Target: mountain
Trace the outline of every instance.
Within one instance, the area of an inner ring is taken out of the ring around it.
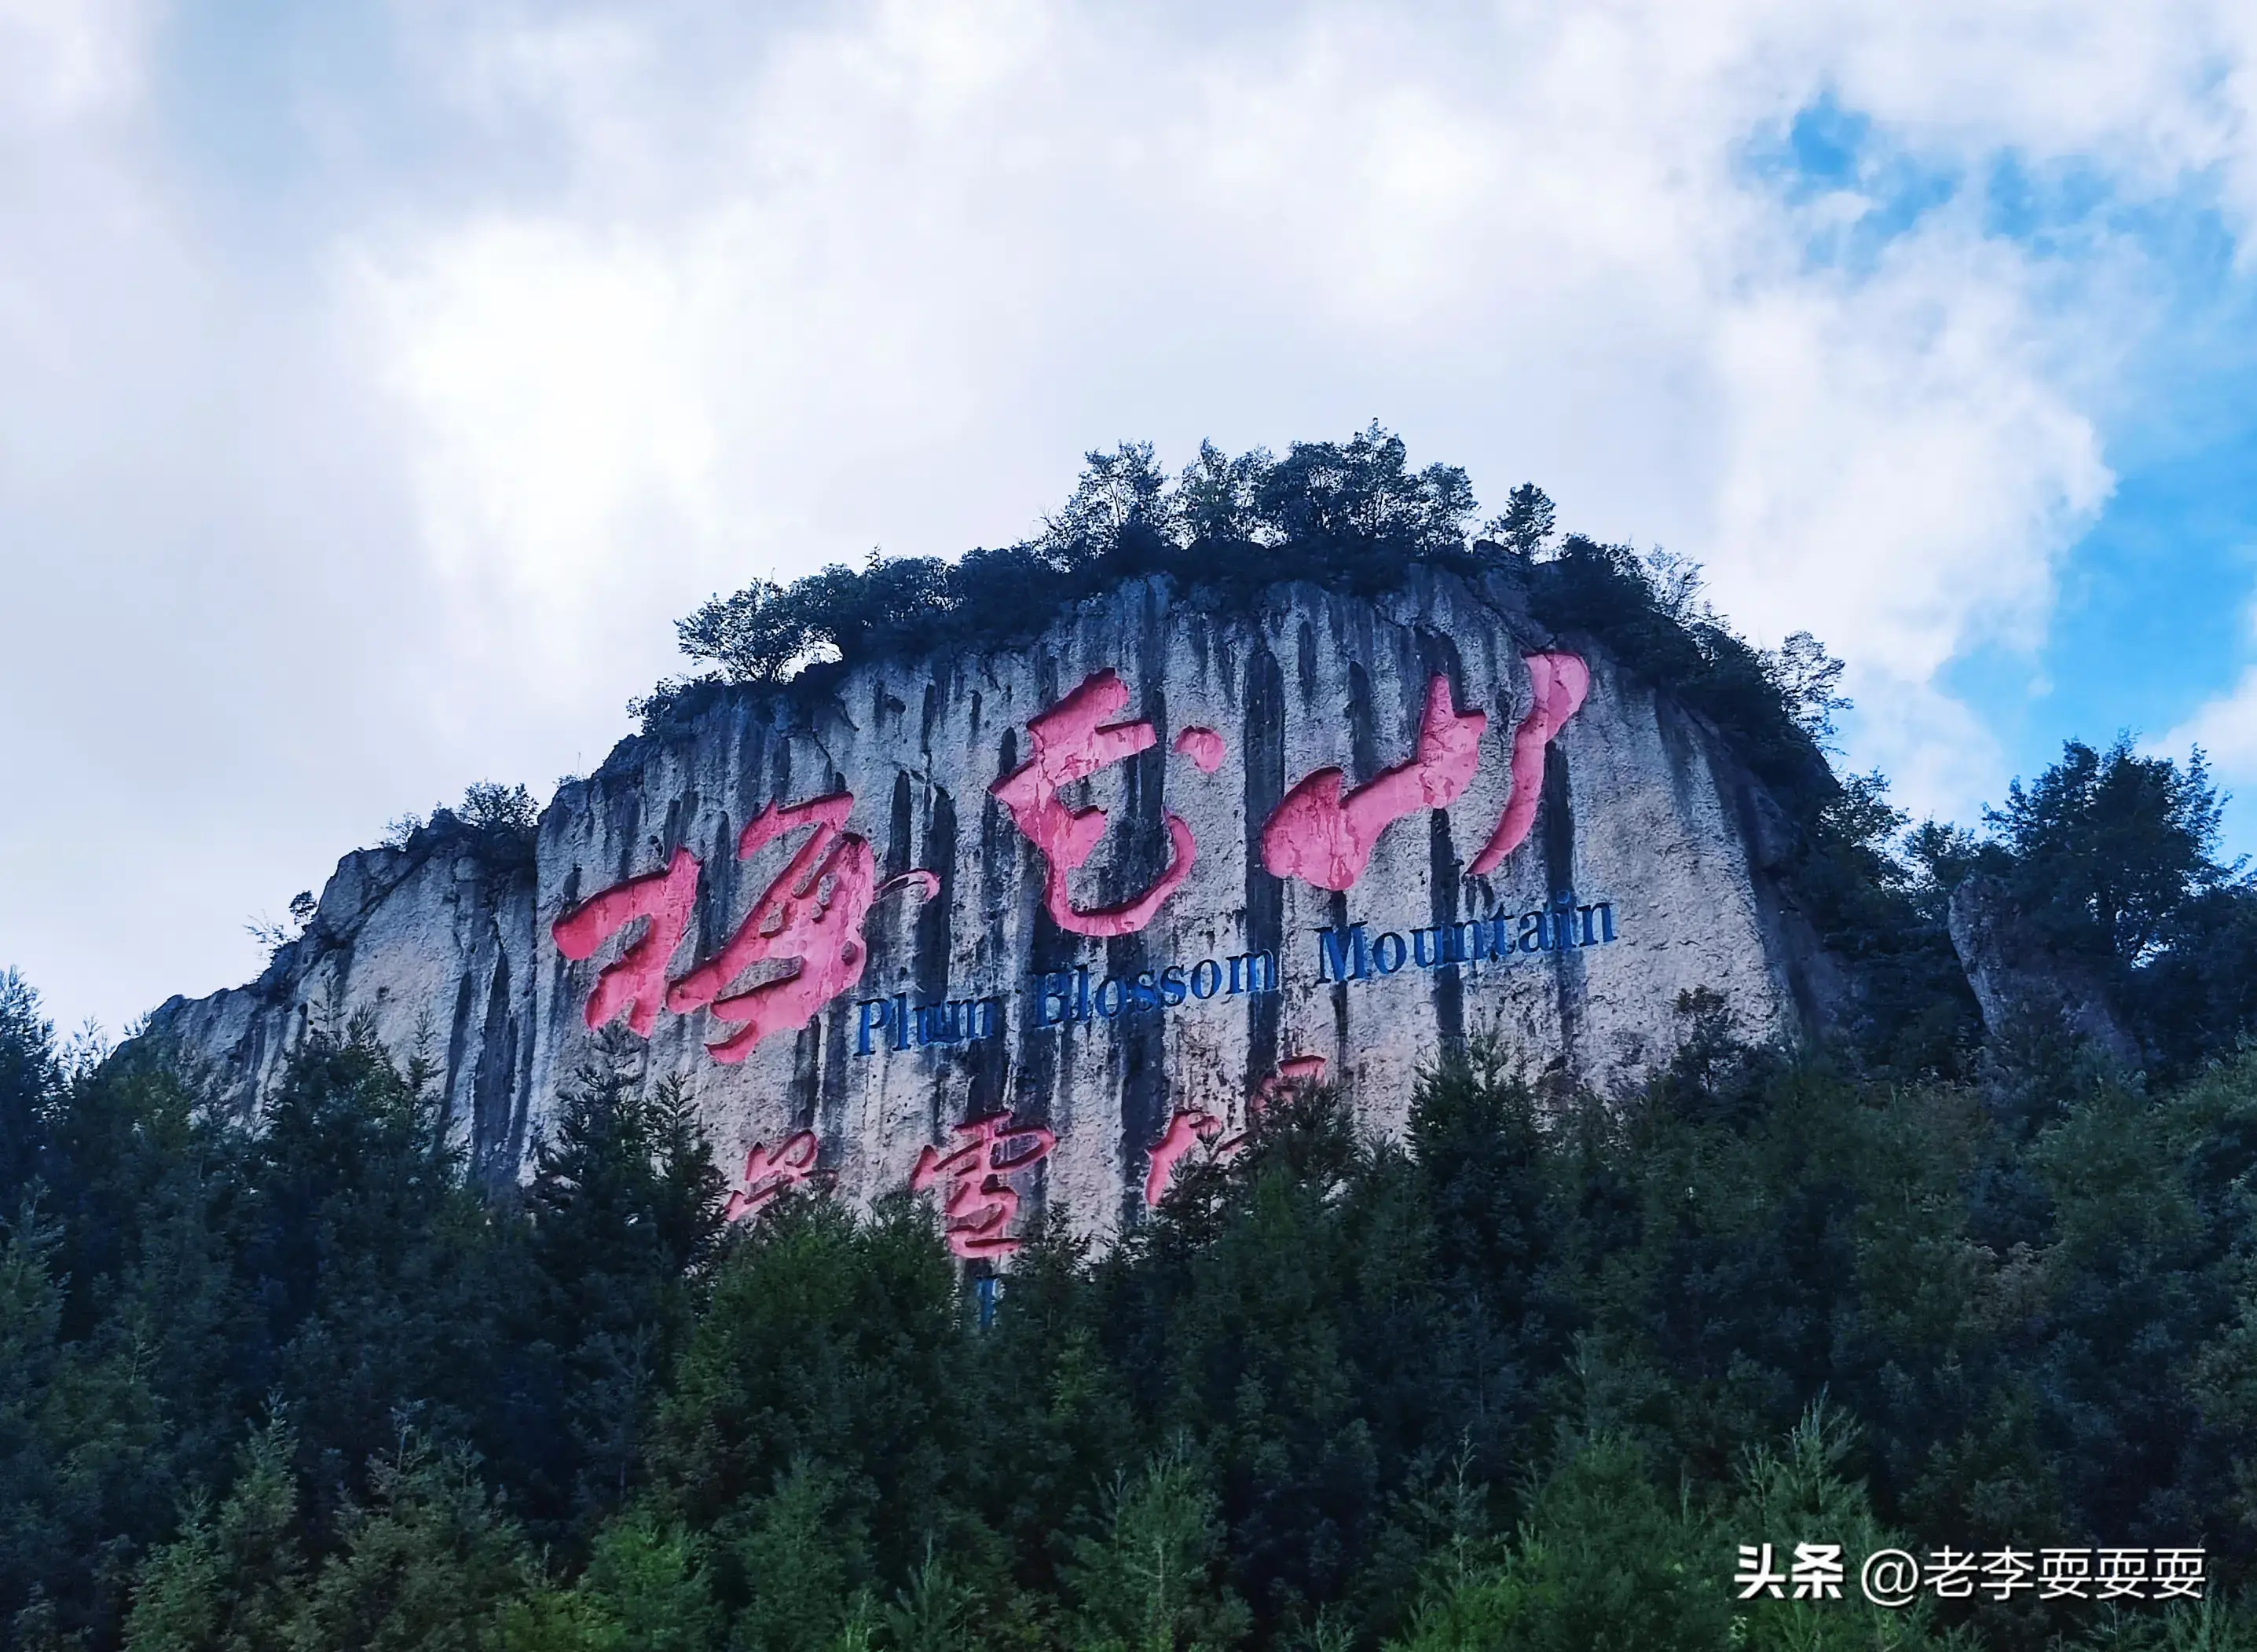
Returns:
[[[1637,1081],[1678,1045],[1685,994],[1715,993],[1742,1037],[1764,1041],[1823,1029],[1851,990],[1794,897],[1794,818],[1722,731],[1590,632],[1540,621],[1520,577],[1413,568],[1397,591],[1372,599],[1296,582],[1224,605],[1144,576],[1072,605],[1025,645],[873,660],[704,695],[558,791],[529,832],[440,818],[406,842],[342,859],[307,928],[251,985],[161,1006],[149,1033],[209,1066],[226,1096],[256,1108],[309,1027],[364,1020],[398,1058],[424,1057],[483,1177],[514,1180],[603,1021],[642,1036],[640,1082],[686,1084],[747,1210],[785,1184],[819,1175],[860,1203],[909,1183],[941,1186],[959,1255],[1000,1257],[1043,1205],[1099,1236],[1134,1221],[1181,1153],[1227,1151],[1269,1084],[1319,1073],[1342,1084],[1368,1127],[1401,1133],[1419,1063],[1456,1040],[1494,1031],[1539,1079],[1610,1091]]]

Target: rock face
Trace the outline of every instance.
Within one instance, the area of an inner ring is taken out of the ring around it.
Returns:
[[[1987,872],[1968,876],[1952,892],[1948,911],[1949,935],[1987,1027],[1995,1034],[2020,1016],[2056,1022],[2072,1036],[2088,1041],[2123,1065],[2138,1065],[2138,1046],[2111,1008],[2105,987],[2089,969],[2053,954],[2032,929],[2003,880]]]
[[[499,853],[488,837],[462,826],[443,825],[421,833],[410,847],[356,851],[339,862],[304,936],[281,948],[257,983],[195,1000],[171,999],[151,1017],[149,1033],[211,1068],[225,1095],[246,1107],[262,1099],[282,1076],[290,1052],[315,1023],[338,1030],[363,1016],[402,1063],[420,1056],[435,1067],[451,1119],[489,1181],[513,1175],[530,1138],[534,1027],[527,1014],[535,960],[534,867],[525,857]]]
[[[1136,1219],[1178,1152],[1225,1150],[1263,1081],[1320,1060],[1372,1128],[1401,1131],[1418,1068],[1447,1041],[1494,1030],[1539,1073],[1605,1088],[1629,1080],[1673,1048],[1678,994],[1703,985],[1724,995],[1751,1036],[1788,1036],[1811,1022],[1826,968],[1777,880],[1790,844],[1785,818],[1709,728],[1582,639],[1544,633],[1506,581],[1430,576],[1378,603],[1281,585],[1253,618],[1214,614],[1147,580],[1080,605],[1027,648],[858,667],[820,689],[733,690],[672,731],[625,740],[594,776],[559,789],[527,854],[505,855],[464,828],[343,859],[309,928],[254,985],[160,1009],[152,1031],[208,1062],[245,1105],[258,1103],[309,1025],[363,1017],[397,1055],[424,1055],[484,1175],[509,1178],[591,1048],[590,1011],[647,1033],[642,1079],[685,1082],[747,1207],[817,1165],[858,1201],[914,1182],[942,1198],[959,1255],[1001,1256],[1033,1209],[1048,1203],[1100,1238]]]

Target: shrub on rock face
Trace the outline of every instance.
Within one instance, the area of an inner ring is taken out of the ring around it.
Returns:
[[[493,781],[473,782],[466,790],[463,800],[456,813],[464,822],[482,832],[529,832],[537,825],[538,808],[523,784],[507,786]]]

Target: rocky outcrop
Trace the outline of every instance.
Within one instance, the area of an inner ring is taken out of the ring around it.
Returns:
[[[502,865],[459,832],[345,858],[308,930],[253,985],[159,1010],[152,1028],[209,1063],[240,1101],[255,1105],[308,1025],[361,1016],[396,1054],[428,1057],[456,1126],[489,1175],[509,1176],[591,1047],[588,1006],[647,1031],[645,1082],[677,1076],[697,1098],[725,1167],[758,1183],[817,1157],[851,1198],[921,1180],[989,1222],[981,1175],[1015,1155],[1037,1156],[992,1176],[1010,1196],[998,1232],[1047,1201],[1100,1236],[1138,1218],[1157,1142],[1227,1144],[1257,1088],[1286,1063],[1320,1058],[1374,1129],[1402,1129],[1417,1069],[1447,1041],[1494,1031],[1541,1074],[1606,1088],[1630,1080],[1671,1050],[1679,994],[1700,986],[1723,993],[1750,1036],[1788,1036],[1823,1013],[1832,978],[1780,881],[1794,833],[1716,731],[1582,638],[1550,635],[1530,618],[1510,582],[1428,575],[1381,602],[1281,585],[1253,617],[1216,613],[1147,580],[1079,605],[1029,647],[855,668],[817,688],[731,691],[667,732],[625,740],[593,776],[562,786],[542,815],[530,861]],[[1290,852],[1263,831],[1291,793],[1305,816]],[[959,1132],[989,1115],[1009,1115],[1015,1148]],[[1119,709],[1043,721],[1082,689]],[[1511,814],[1526,835],[1476,873]]]
[[[303,935],[279,948],[258,982],[194,1001],[173,998],[152,1015],[148,1033],[209,1067],[224,1101],[250,1109],[279,1082],[291,1051],[315,1025],[341,1033],[358,1019],[404,1063],[420,1059],[434,1074],[452,1125],[487,1180],[513,1177],[526,1150],[532,1120],[533,977],[536,966],[535,869],[529,845],[444,818],[403,846],[357,851],[340,860]]]
[[[1994,1035],[2018,1020],[2053,1023],[2127,1067],[2139,1064],[2139,1047],[2112,1010],[2104,985],[2091,969],[2053,951],[2034,931],[2002,879],[1980,872],[1968,876],[1953,890],[1947,910],[1949,937],[1988,1028]]]

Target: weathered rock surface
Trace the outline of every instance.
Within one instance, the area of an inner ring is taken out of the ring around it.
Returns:
[[[1416,1070],[1446,1041],[1494,1029],[1538,1070],[1607,1088],[1669,1053],[1679,993],[1703,985],[1724,995],[1751,1036],[1789,1036],[1815,1018],[1827,969],[1779,882],[1792,843],[1784,816],[1706,725],[1583,639],[1543,632],[1502,579],[1478,589],[1436,574],[1379,603],[1281,585],[1256,618],[1215,615],[1146,580],[1081,605],[1028,648],[855,668],[823,690],[732,691],[676,731],[624,740],[594,776],[562,787],[542,815],[529,865],[483,852],[475,833],[427,830],[407,850],[362,851],[341,861],[308,930],[255,985],[159,1010],[152,1030],[209,1063],[246,1105],[265,1094],[310,1021],[365,1016],[395,1054],[430,1059],[456,1124],[489,1176],[510,1176],[591,1046],[584,1013],[598,976],[644,928],[632,923],[578,964],[560,953],[551,926],[600,891],[663,869],[684,846],[703,863],[695,905],[669,975],[711,959],[806,838],[789,833],[740,862],[739,834],[764,808],[851,792],[847,830],[869,838],[877,879],[930,869],[937,893],[897,887],[870,907],[862,978],[803,1026],[768,1037],[740,1064],[717,1063],[704,1048],[734,1030],[705,1008],[656,1015],[644,1081],[676,1074],[696,1095],[725,1167],[735,1172],[752,1147],[811,1129],[846,1197],[865,1200],[900,1185],[960,1121],[1004,1112],[1056,1133],[1055,1148],[1013,1184],[1100,1236],[1138,1217],[1150,1150],[1177,1110],[1204,1109],[1235,1128],[1250,1089],[1293,1056],[1321,1056],[1373,1128],[1403,1127]],[[1029,758],[1028,722],[1106,668],[1116,669],[1153,743],[1068,789],[1065,803],[1107,810],[1106,833],[1070,887],[1080,909],[1131,901],[1169,865],[1172,813],[1194,842],[1188,875],[1142,929],[1107,939],[1066,933],[1044,908],[1044,860],[989,788]],[[1412,758],[1435,676],[1460,711],[1486,712],[1477,768],[1447,808],[1419,808],[1380,832],[1362,875],[1340,893],[1264,870],[1261,830],[1291,786],[1328,764],[1353,787]],[[1466,872],[1507,808],[1512,738],[1532,704],[1530,653],[1573,651],[1589,666],[1588,695],[1541,757],[1541,804],[1528,837],[1487,878]],[[1079,982],[1120,981],[1269,952],[1277,958],[1277,987],[1038,1026],[1044,1009],[1079,1008]],[[870,1002],[896,1008],[992,999],[994,1035],[898,1049]],[[1427,968],[1447,926],[1472,922],[1511,943],[1533,910],[1567,911],[1568,946]],[[1358,923],[1376,959],[1362,979],[1329,980],[1320,931],[1343,948]],[[1383,974],[1390,934],[1410,956],[1425,930],[1428,951]]]
[[[2105,988],[2091,970],[2052,952],[2032,929],[2003,880],[1987,872],[1969,875],[1953,890],[1948,908],[1949,935],[1988,1027],[1995,1034],[2020,1017],[2055,1021],[2073,1036],[2085,1041],[2126,1066],[2138,1065],[2138,1046],[2112,1009]]]
[[[531,1120],[534,1025],[527,1013],[535,959],[534,868],[530,858],[499,852],[490,837],[459,824],[420,832],[411,847],[358,850],[341,859],[303,935],[281,948],[257,983],[192,1001],[175,998],[152,1015],[149,1031],[211,1069],[228,1098],[249,1107],[279,1081],[290,1052],[315,1023],[339,1032],[360,1016],[403,1063],[420,1056],[435,1069],[452,1122],[489,1180],[513,1175],[526,1150]]]

